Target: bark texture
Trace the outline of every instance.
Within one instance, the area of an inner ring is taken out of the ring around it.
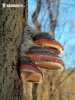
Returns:
[[[18,53],[18,49],[20,45],[22,38],[23,30],[25,25],[27,21],[27,0],[2,0],[4,1],[0,1],[0,4],[4,3],[9,4],[24,4],[25,6],[25,8],[2,8],[1,6],[0,11],[1,14],[0,18],[1,22],[0,20],[0,27],[1,25],[0,30],[0,100],[22,100],[23,94],[22,84],[21,80],[18,75],[17,70],[17,66],[18,68],[17,63]]]

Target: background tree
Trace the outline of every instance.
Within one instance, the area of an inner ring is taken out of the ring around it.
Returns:
[[[33,14],[32,16],[32,20],[36,28],[40,30],[41,28],[41,23],[38,22],[38,19],[37,19],[40,13],[42,4],[43,4],[44,1],[46,4],[45,6],[47,6],[47,9],[45,10],[48,10],[49,18],[48,19],[50,22],[49,21],[50,25],[50,31],[51,29],[50,33],[54,38],[54,32],[58,17],[59,11],[59,6],[60,0],[55,1],[53,0],[45,0],[47,1],[41,0],[37,0],[37,5],[36,9]],[[43,82],[41,85],[35,84],[33,86],[33,92],[34,90],[33,95],[33,100],[35,100],[36,99],[37,100],[37,93],[37,89],[40,93],[38,94],[41,96],[38,96],[39,98],[39,100],[42,100],[42,92],[44,91],[43,88],[43,84],[44,86]],[[50,91],[49,98],[53,97],[52,96],[52,90],[53,80],[52,79],[54,78],[52,78],[54,74],[52,71],[48,77],[48,78],[50,81],[49,80],[50,90],[49,88]],[[54,12],[56,13],[55,17],[53,17],[54,15],[53,10],[52,12],[51,5],[53,3],[57,4],[56,5],[55,7],[56,7]],[[47,73],[48,75],[48,71],[43,70],[42,69],[43,73]],[[41,21],[44,20],[44,15],[42,18],[41,16]],[[47,13],[43,10],[43,11],[45,14]],[[36,98],[34,98],[35,96]]]

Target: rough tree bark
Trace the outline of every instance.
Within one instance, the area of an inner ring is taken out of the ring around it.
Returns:
[[[23,28],[24,28],[27,22],[27,0],[2,0],[4,1],[0,1],[0,4],[4,3],[9,4],[24,4],[25,6],[24,8],[20,7],[22,8],[6,8],[8,7],[2,8],[1,6],[0,11],[1,14],[0,19],[1,19],[0,24],[1,28],[0,26],[0,100],[22,100],[23,95],[22,90],[22,83],[19,77],[18,76],[17,69],[17,65],[18,49],[19,48],[22,38]]]

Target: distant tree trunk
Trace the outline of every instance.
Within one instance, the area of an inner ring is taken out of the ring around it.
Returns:
[[[0,8],[0,14],[1,12],[0,21],[1,19],[0,24],[1,27],[0,28],[0,100],[22,100],[23,95],[22,90],[22,83],[19,77],[18,76],[17,69],[17,65],[18,49],[19,48],[22,38],[22,36],[23,30],[27,22],[27,0],[2,0],[4,1],[0,1],[0,4],[4,3],[9,4],[21,4],[25,5],[25,7],[17,8],[10,8],[4,7],[6,8]]]

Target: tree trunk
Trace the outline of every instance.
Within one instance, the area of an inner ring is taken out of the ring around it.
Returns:
[[[17,66],[18,68],[17,63],[18,53],[18,49],[20,45],[22,38],[23,28],[25,27],[27,20],[27,0],[3,0],[2,2],[1,0],[1,5],[2,3],[9,4],[22,4],[24,5],[25,3],[25,7],[17,8],[13,7],[15,8],[6,8],[8,7],[2,8],[0,10],[1,15],[0,17],[1,21],[0,22],[0,47],[1,45],[0,50],[0,100],[22,100],[23,94],[22,84],[21,80],[18,75],[17,70]]]

